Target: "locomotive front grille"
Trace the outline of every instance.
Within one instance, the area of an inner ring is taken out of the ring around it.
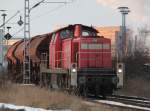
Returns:
[[[115,70],[111,69],[99,68],[85,68],[83,69],[79,69],[78,72],[79,75],[116,75],[116,74]]]

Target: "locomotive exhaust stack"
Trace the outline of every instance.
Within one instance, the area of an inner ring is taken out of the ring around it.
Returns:
[[[74,36],[76,37],[80,37],[82,32],[81,29],[82,31],[81,27],[82,28],[80,24],[79,24],[75,26]]]

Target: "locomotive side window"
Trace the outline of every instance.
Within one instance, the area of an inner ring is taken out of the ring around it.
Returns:
[[[52,35],[52,41],[56,40],[55,39],[56,34],[54,32]]]

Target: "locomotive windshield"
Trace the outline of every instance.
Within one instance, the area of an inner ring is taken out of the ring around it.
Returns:
[[[89,36],[96,36],[97,34],[95,32],[87,30],[83,30],[82,33],[83,38],[84,37]]]
[[[69,30],[62,30],[60,33],[60,37],[63,39],[68,38],[72,38],[73,36],[73,32]]]

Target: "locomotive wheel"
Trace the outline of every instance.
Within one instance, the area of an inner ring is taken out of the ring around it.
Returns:
[[[84,97],[87,97],[88,95],[88,87],[87,89],[86,85],[80,85],[79,88],[79,94]]]
[[[77,96],[81,96],[80,93],[80,92],[79,88],[76,88],[75,91],[75,95]]]
[[[81,96],[80,93],[79,88],[75,87],[73,88],[72,89],[72,94],[76,96]]]
[[[102,99],[106,99],[106,94],[107,92],[105,86],[101,86],[101,87],[98,85],[96,85],[95,88],[95,93],[94,91],[95,98],[98,98],[101,94],[102,98]]]
[[[106,94],[102,93],[102,99],[106,99]]]
[[[99,85],[96,85],[95,88],[94,96],[97,98],[99,94],[99,89],[100,91]]]
[[[83,97],[87,97],[88,95],[88,91],[86,87],[83,89]]]

